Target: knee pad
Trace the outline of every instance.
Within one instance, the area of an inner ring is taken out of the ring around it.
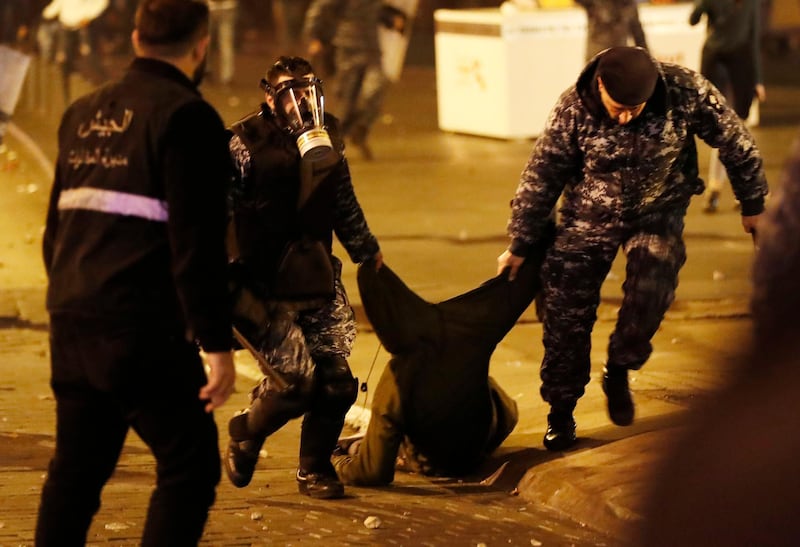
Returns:
[[[335,355],[331,355],[316,359],[316,369],[315,378],[317,386],[316,392],[319,398],[319,404],[331,410],[346,412],[358,397],[358,381],[354,378],[345,357]]]

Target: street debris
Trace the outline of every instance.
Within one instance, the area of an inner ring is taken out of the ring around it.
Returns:
[[[379,517],[375,516],[368,516],[363,523],[366,528],[371,529],[379,529],[382,525],[382,521]]]
[[[479,484],[485,486],[489,486],[493,485],[502,474],[504,470],[505,470],[509,463],[510,462],[506,461],[494,472],[489,476],[482,480],[481,480]]]
[[[16,188],[17,193],[26,194],[32,194],[37,192],[39,188],[37,184],[29,183],[30,184],[18,185]]]

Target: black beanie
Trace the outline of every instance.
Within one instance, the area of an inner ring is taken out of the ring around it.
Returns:
[[[601,79],[606,90],[613,100],[623,105],[630,106],[635,106],[647,101],[653,93],[658,77],[658,70],[652,58],[645,49],[638,47],[613,47],[602,53],[597,67],[597,74]]]

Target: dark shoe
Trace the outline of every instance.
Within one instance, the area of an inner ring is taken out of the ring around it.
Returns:
[[[359,142],[353,141],[353,146],[359,150],[362,159],[366,161],[373,161],[374,157],[373,153],[368,143],[367,144],[366,140]]]
[[[607,397],[608,412],[611,420],[615,424],[621,426],[627,426],[632,424],[634,419],[634,405],[629,388],[628,377],[628,370],[623,368],[615,367],[605,367],[602,385],[603,390]]]
[[[329,499],[340,498],[344,496],[344,487],[342,483],[335,474],[306,473],[298,468],[296,478],[300,493],[316,499]]]
[[[577,439],[576,434],[576,424],[571,412],[562,412],[554,411],[547,415],[548,425],[543,441],[544,447],[551,451],[560,451],[565,450],[575,444]]]
[[[231,439],[227,448],[224,460],[224,467],[229,480],[238,488],[243,488],[249,484],[254,473],[262,443],[253,440],[243,441],[236,441]]]
[[[367,141],[367,128],[355,127],[351,133],[350,138],[352,146],[358,149],[362,157],[366,161],[372,161],[374,157],[373,153]]]
[[[705,206],[702,212],[709,213],[717,213],[719,206],[720,192],[716,191],[712,191],[709,196]]]

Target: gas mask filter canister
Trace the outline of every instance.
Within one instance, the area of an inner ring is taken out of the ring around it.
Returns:
[[[333,146],[329,135],[324,125],[324,99],[320,80],[311,77],[300,79],[285,80],[276,85],[272,94],[275,103],[274,112],[281,125],[290,132],[295,139],[302,158],[313,161],[322,158],[332,150]]]

